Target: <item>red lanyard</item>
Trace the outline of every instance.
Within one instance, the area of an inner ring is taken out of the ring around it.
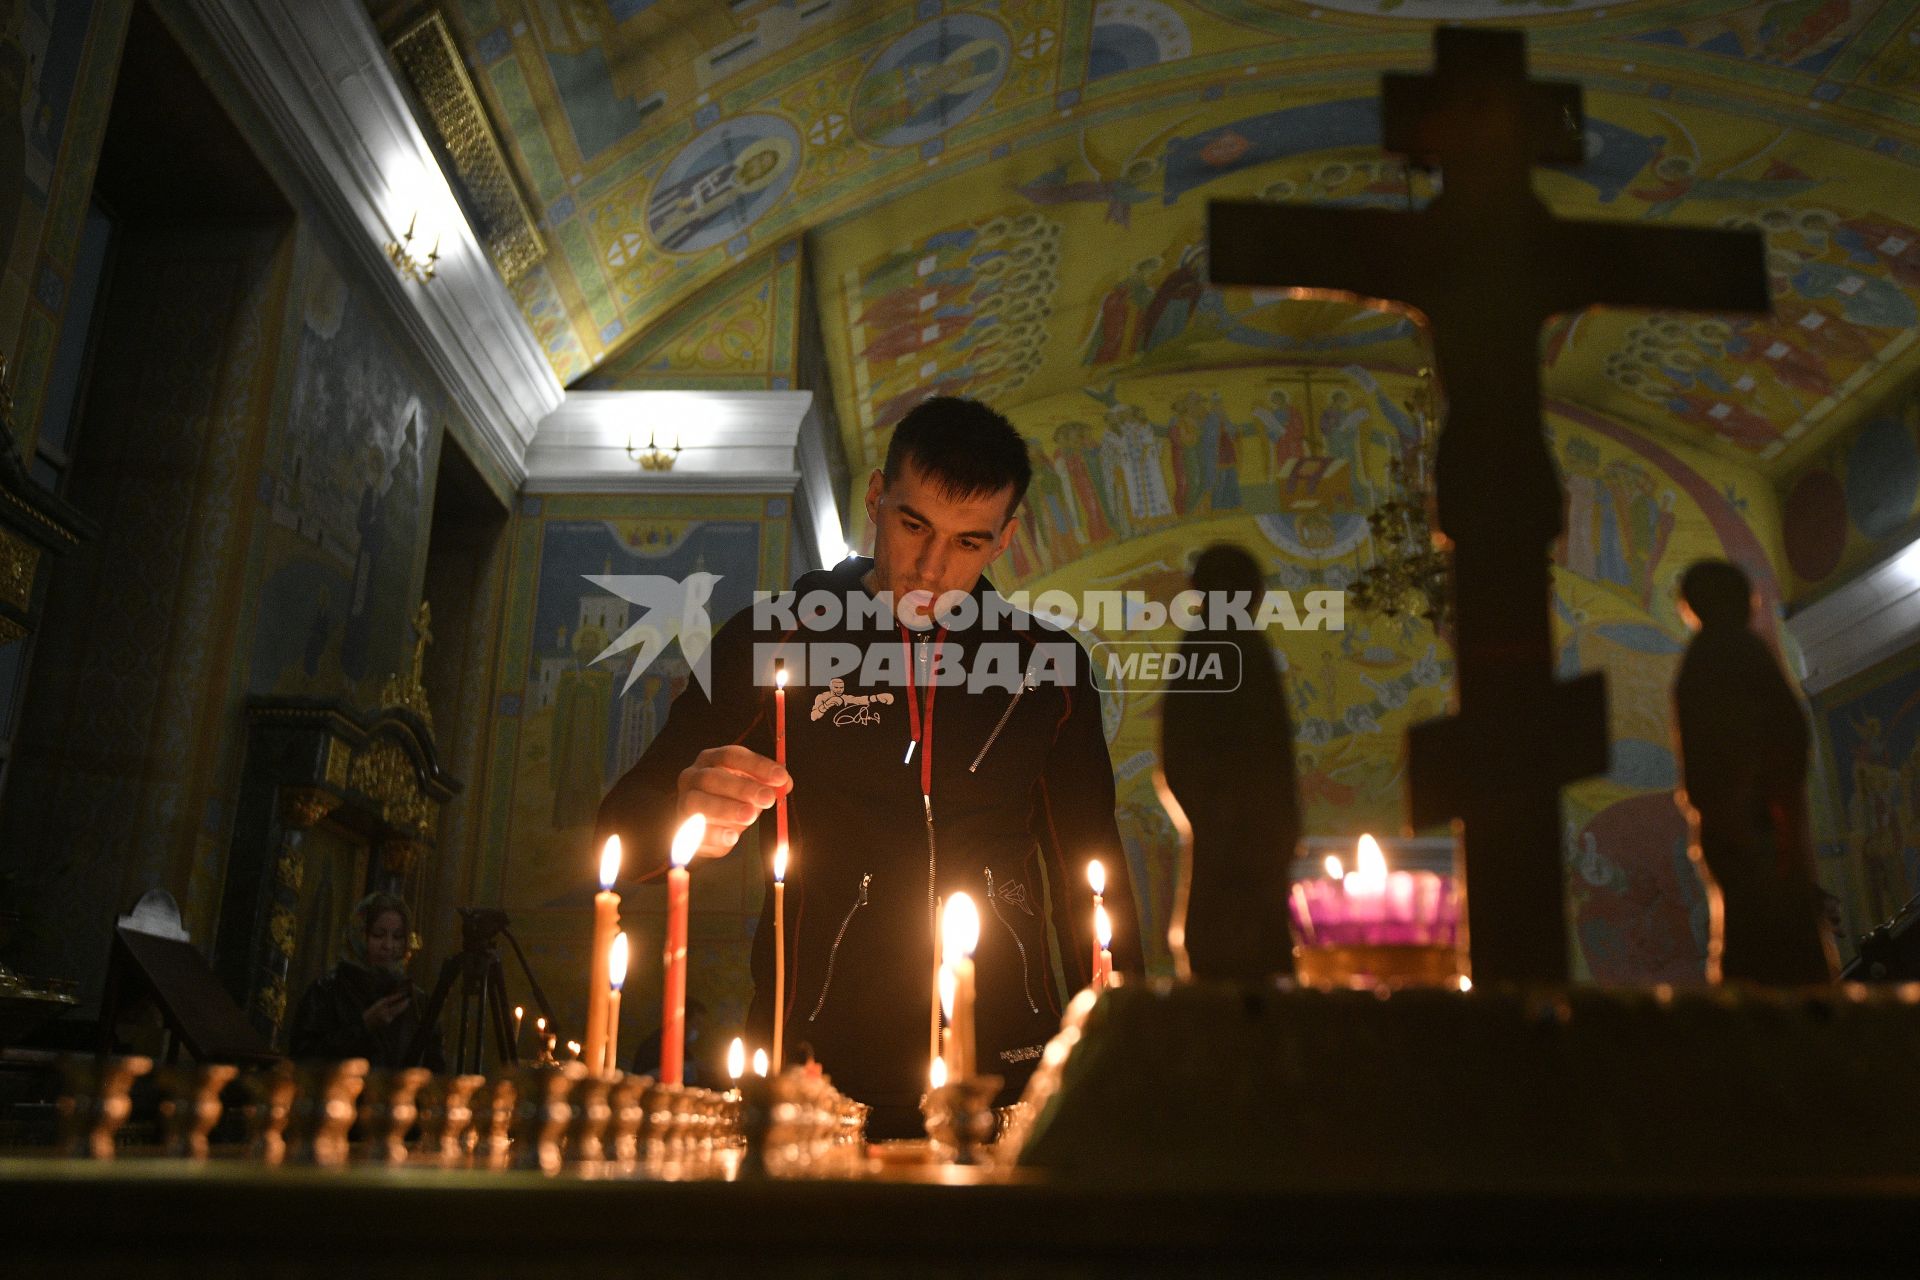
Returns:
[[[931,664],[928,674],[928,693],[924,724],[921,720],[916,690],[913,648],[907,629],[902,626],[901,635],[903,650],[907,663],[907,694],[911,741],[907,754],[910,760],[916,745],[921,753],[921,776],[923,796],[930,795],[932,777],[931,770],[934,706],[938,685],[934,675],[938,668],[938,661],[947,631],[944,627],[938,631],[934,644]]]

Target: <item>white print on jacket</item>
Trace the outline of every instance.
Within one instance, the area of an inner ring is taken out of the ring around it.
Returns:
[[[874,708],[880,705],[889,705],[894,701],[892,693],[884,691],[868,695],[846,694],[844,678],[831,679],[828,690],[816,695],[809,718],[816,721],[831,713],[834,726],[854,724],[877,724],[881,718]]]

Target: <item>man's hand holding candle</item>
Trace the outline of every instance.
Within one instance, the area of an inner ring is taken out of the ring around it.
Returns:
[[[742,831],[792,789],[791,775],[775,761],[738,744],[706,749],[678,777],[678,822],[697,813],[707,818],[706,834],[695,856],[718,857],[732,851]]]

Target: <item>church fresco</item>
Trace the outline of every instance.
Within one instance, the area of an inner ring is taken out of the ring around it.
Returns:
[[[652,244],[669,253],[688,254],[731,240],[747,230],[785,191],[800,160],[801,141],[792,124],[777,115],[757,114],[731,119],[700,135],[665,166],[645,205],[645,227]]]
[[[1414,327],[1404,316],[1334,302],[1293,300],[1274,290],[1217,289],[1206,282],[1201,220],[1205,199],[1230,195],[1399,208],[1431,198],[1429,180],[1359,141],[1378,137],[1377,109],[1370,98],[1313,102],[1252,114],[1231,103],[1074,131],[1007,163],[1009,184],[997,190],[957,177],[900,196],[874,216],[817,233],[830,347],[850,455],[865,454],[858,432],[898,419],[919,386],[1002,398],[1053,395],[1099,369],[1137,371],[1242,362],[1250,355],[1407,363],[1418,359]],[[1920,292],[1911,263],[1920,232],[1902,221],[1897,164],[1864,152],[1844,180],[1848,203],[1830,198],[1839,180],[1805,177],[1808,140],[1766,122],[1728,120],[1699,136],[1665,107],[1592,93],[1591,166],[1543,171],[1539,184],[1557,207],[1618,217],[1717,219],[1767,234],[1777,316],[1754,319],[1601,311],[1557,321],[1544,336],[1547,393],[1592,405],[1669,439],[1704,443],[1729,456],[1782,466],[1849,388],[1876,385],[1912,361]],[[974,309],[993,288],[994,255],[972,247],[969,237],[1010,227],[1034,227],[1046,277],[1008,276],[1048,289],[1025,314],[1016,352],[996,353],[1010,327]],[[927,323],[876,334],[874,307],[926,302]],[[933,288],[914,293],[900,271],[906,262],[929,265]],[[879,254],[872,247],[896,229],[905,233]],[[1074,244],[1099,244],[1100,253],[1071,253]]]
[[[1690,51],[1813,73],[1824,73],[1850,41],[1858,36],[1880,7],[1862,0],[1803,0],[1799,3],[1755,5],[1728,12],[1709,14],[1650,31],[1637,38],[1649,43],[1673,45]]]
[[[647,389],[746,390],[788,390],[794,385],[801,304],[800,241],[788,240],[722,276],[577,383],[579,390]]]
[[[1847,860],[1855,899],[1847,904],[1850,916],[1864,928],[1891,919],[1920,889],[1920,651],[1910,650],[1819,694],[1815,699],[1816,721],[1830,749],[1831,777],[1838,819],[1838,853]]]
[[[491,765],[472,784],[483,821],[477,842],[476,894],[506,908],[540,975],[586,971],[587,938],[577,926],[597,884],[598,849],[592,847],[593,822],[603,794],[649,745],[691,673],[674,643],[623,693],[632,653],[592,663],[609,641],[643,618],[641,609],[587,580],[587,575],[634,574],[682,578],[701,572],[719,575],[708,606],[716,626],[749,603],[754,590],[786,585],[789,512],[785,498],[750,496],[629,497],[545,495],[524,498],[513,522],[492,724]],[[690,992],[733,1026],[743,1019],[748,995],[746,949],[759,908],[758,865],[750,848],[702,864],[696,873],[694,937],[708,939],[708,951],[694,968]],[[628,1034],[637,1042],[657,1017],[664,886],[639,881],[642,862],[664,867],[664,851],[629,850],[622,885],[627,926],[635,944]],[[562,1018],[580,1026],[585,992],[548,982]]]
[[[840,307],[853,345],[853,380],[861,389],[857,420],[863,433],[887,429],[925,394],[955,394],[999,401],[1022,389],[1037,364],[1036,347],[1053,305],[1060,259],[1060,225],[1034,212],[1015,217],[997,216],[947,228],[876,262],[845,290]]]
[[[1186,58],[1192,53],[1191,32],[1178,10],[1159,0],[1102,0],[1094,6],[1087,53],[1086,77],[1089,81],[1145,69]]]
[[[0,36],[0,116],[9,126],[0,130],[0,246],[0,259],[10,276],[28,277],[33,251],[37,249],[79,63],[92,15],[85,6],[42,2],[17,4]]]
[[[1801,599],[1837,583],[1901,545],[1920,521],[1920,393],[1909,390],[1874,413],[1851,432],[1836,439],[1779,483],[1784,521],[1784,547],[1795,599]]]
[[[0,301],[0,340],[13,363],[12,391],[22,447],[31,450],[77,254],[131,1],[17,0],[0,32],[0,175]]]
[[[1560,213],[1678,221],[1758,220],[1774,240],[1782,316],[1774,322],[1654,342],[1627,317],[1593,317],[1562,330],[1551,389],[1645,426],[1773,464],[1825,418],[1827,398],[1920,366],[1920,353],[1902,344],[1920,291],[1896,266],[1901,251],[1857,248],[1908,239],[1900,209],[1920,133],[1898,15],[1882,0],[1592,3],[1581,0],[1343,0],[1337,4],[1106,0],[1084,9],[1047,0],[1012,0],[987,8],[899,4],[860,14],[851,5],[779,6],[737,17],[673,5],[602,12],[511,0],[455,13],[563,251],[549,256],[553,292],[523,298],[566,379],[640,335],[765,237],[815,228],[862,245],[847,261],[871,261],[935,227],[1034,210],[1100,240],[1106,279],[1077,290],[1068,271],[1042,360],[1057,364],[1093,327],[1078,299],[1104,299],[1133,265],[1158,255],[1167,271],[1198,236],[1198,199],[1275,189],[1274,198],[1308,198],[1304,174],[1271,172],[1285,158],[1379,164],[1375,80],[1381,67],[1424,63],[1423,26],[1444,20],[1511,22],[1526,28],[1544,65],[1563,63],[1588,79],[1589,164],[1577,173],[1543,173],[1539,185]],[[723,200],[724,217],[703,230],[707,207],[679,170],[696,139],[785,120],[797,146],[778,174],[787,192],[761,209]],[[588,102],[624,102],[625,133],[592,155],[577,140]],[[1185,228],[1115,238],[1154,200],[1186,211]],[[1338,200],[1421,199],[1388,169]],[[1309,50],[1314,83],[1273,80],[1272,64]],[[1823,232],[1851,221],[1883,231],[1850,250]],[[551,56],[581,57],[598,48],[606,65],[561,78]],[[1304,312],[1268,317],[1282,338],[1314,337]],[[897,205],[933,187],[937,216],[902,217]],[[1035,374],[1023,394],[1055,393],[1070,384]],[[574,344],[561,341],[550,302],[560,300]],[[648,234],[649,215],[698,223]],[[1098,211],[1101,228],[1072,214],[1081,204]],[[1845,103],[1847,123],[1819,108]],[[1251,169],[1268,181],[1235,185]]]
[[[310,249],[300,287],[297,337],[285,423],[269,451],[262,488],[268,516],[258,626],[253,635],[247,690],[262,694],[343,694],[363,707],[374,704],[382,678],[404,669],[412,648],[411,626],[424,551],[428,496],[425,478],[438,453],[440,422],[448,412],[439,393],[413,371],[362,300],[317,249]]]
[[[1899,378],[1895,370],[1909,363],[1920,288],[1904,259],[1919,238],[1897,166],[1866,152],[1842,169],[1832,152],[1772,120],[1713,118],[1696,109],[1684,120],[1664,106],[1590,94],[1589,111],[1607,112],[1623,134],[1640,139],[1645,161],[1614,202],[1614,214],[1758,228],[1766,237],[1775,312],[1770,319],[1594,311],[1555,326],[1546,348],[1548,387],[1623,420],[1674,436],[1708,442],[1731,456],[1749,456],[1772,468],[1791,463],[1790,452],[1848,391]],[[1550,198],[1566,190],[1572,176],[1552,171],[1541,183]]]
[[[930,140],[973,115],[988,101],[1006,75],[1011,53],[1005,29],[989,18],[961,13],[937,18],[898,38],[873,61],[854,89],[851,106],[852,126],[859,137],[883,148],[913,146]]]
[[[1497,18],[1508,19],[1565,14],[1606,7],[1610,0],[1434,0],[1409,6],[1405,0],[1319,0],[1314,8],[1369,17],[1397,18],[1424,23],[1439,21],[1471,21]]]
[[[516,302],[527,319],[550,365],[563,384],[591,368],[591,361],[568,320],[565,304],[548,269],[543,265],[530,269],[515,282],[511,289]]]

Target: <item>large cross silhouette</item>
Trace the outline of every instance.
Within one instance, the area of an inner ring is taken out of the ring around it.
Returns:
[[[1415,726],[1409,735],[1410,818],[1415,827],[1458,818],[1464,827],[1471,963],[1476,981],[1566,981],[1568,955],[1561,854],[1561,786],[1607,769],[1606,698],[1601,674],[1556,682],[1551,632],[1550,547],[1563,528],[1563,494],[1541,425],[1538,334],[1547,317],[1596,305],[1764,312],[1770,304],[1759,233],[1559,220],[1531,189],[1532,165],[1583,159],[1582,108],[1579,86],[1529,81],[1523,36],[1516,32],[1440,28],[1433,76],[1388,74],[1382,85],[1383,146],[1441,168],[1442,193],[1417,213],[1216,201],[1209,208],[1208,252],[1213,283],[1286,287],[1298,296],[1333,296],[1413,311],[1429,323],[1448,408],[1435,459],[1438,523],[1451,545],[1458,713]]]

